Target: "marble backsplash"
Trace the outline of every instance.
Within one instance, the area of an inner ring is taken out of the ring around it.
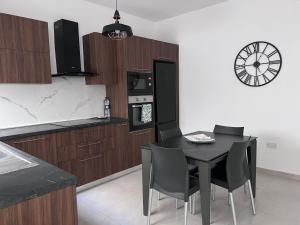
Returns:
[[[12,127],[60,121],[103,116],[103,101],[106,94],[106,90],[104,85],[86,85],[84,77],[58,77],[52,79],[52,84],[47,85],[17,84],[0,84],[0,129]]]

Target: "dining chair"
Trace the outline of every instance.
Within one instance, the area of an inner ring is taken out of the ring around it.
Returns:
[[[219,125],[215,125],[214,130],[213,132],[217,134],[226,134],[230,135],[243,136],[244,131],[244,127],[234,127]]]
[[[213,133],[214,132],[216,134],[225,134],[239,136],[243,136],[244,132],[244,127],[235,127],[219,125],[215,125]],[[214,201],[215,199],[215,190],[216,192],[214,185],[212,188],[212,197]],[[246,184],[244,187],[244,191],[246,194]],[[248,163],[248,156],[246,151],[246,157]]]
[[[167,140],[171,138],[178,137],[182,136],[182,132],[180,128],[174,127],[176,128],[173,128],[165,130],[161,130],[160,133],[160,139],[162,142]],[[188,168],[190,175],[196,175],[198,172],[198,168],[197,166],[188,164]],[[178,208],[178,202],[176,199],[176,208]],[[158,200],[160,200],[160,193],[158,193]],[[192,210],[190,210],[191,211],[192,213]],[[189,208],[191,209],[191,207]]]
[[[199,189],[199,179],[190,175],[188,170],[188,166],[187,161],[182,149],[178,148],[166,148],[155,145],[150,145],[152,152],[152,165],[150,178],[149,193],[149,201],[148,214],[147,225],[150,225],[150,221],[152,200],[153,190],[156,190],[168,196],[184,201],[184,224],[187,225],[187,218],[188,204],[190,196],[194,195]]]
[[[233,191],[247,183],[249,190],[253,213],[254,215],[256,214],[254,201],[250,178],[250,173],[248,164],[246,160],[245,154],[250,141],[246,141],[242,142],[234,142],[232,145],[227,157],[226,162],[218,165],[212,169],[211,177],[211,182],[216,185],[224,188],[228,190],[229,194],[232,211],[233,217],[234,225],[237,225],[236,214],[233,198]]]

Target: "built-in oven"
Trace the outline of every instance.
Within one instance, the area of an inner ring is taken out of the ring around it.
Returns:
[[[151,73],[130,72],[129,72],[128,71],[127,82],[128,92],[128,96],[140,96],[153,95],[153,77]]]
[[[154,113],[153,112],[153,95],[148,95],[144,96],[129,96],[128,99],[128,107],[129,125],[130,131],[134,131],[144,129],[150,128],[154,126],[153,117]]]

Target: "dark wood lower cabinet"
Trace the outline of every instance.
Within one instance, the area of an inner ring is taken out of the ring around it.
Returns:
[[[76,190],[75,186],[71,186],[66,188],[29,200],[4,209],[0,209],[0,224],[3,225],[77,225],[78,223],[77,207],[76,196]]]
[[[118,124],[92,127],[88,128],[76,129],[69,131],[59,132],[52,134],[42,135],[26,138],[11,140],[6,143],[36,157],[55,165],[64,170],[74,174],[77,178],[77,185],[80,186],[141,164],[141,145],[152,143],[154,142],[154,129],[148,129],[129,133],[129,126],[127,122],[126,123]]]
[[[104,157],[104,153],[88,158],[78,160],[77,167],[78,182],[78,186],[91,182],[104,177],[105,172],[103,171],[105,170],[104,166],[105,162]]]
[[[54,134],[51,134],[47,135],[42,135],[19,139],[7,141],[6,143],[16,148],[36,157],[50,163],[54,165],[57,165],[57,157],[56,144],[55,135]]]
[[[130,133],[130,151],[131,149],[130,156],[130,160],[129,158],[130,163],[130,167],[132,167],[141,164],[141,146],[147,144],[153,143],[155,138],[154,131],[154,129],[146,129],[148,130],[144,130]]]

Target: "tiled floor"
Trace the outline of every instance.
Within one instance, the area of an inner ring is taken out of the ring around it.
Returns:
[[[142,210],[141,171],[138,171],[80,193],[78,195],[79,225],[146,225],[146,218],[142,214]],[[292,180],[263,173],[258,172],[257,177],[257,197],[255,201],[257,214],[256,217],[252,215],[249,195],[244,193],[243,188],[234,192],[235,203],[237,211],[237,219],[239,225],[296,225],[300,224],[300,181]],[[183,213],[183,208],[175,210],[175,199],[166,197],[157,202],[157,196],[155,193],[152,210],[151,224],[164,225],[182,225],[184,220]],[[217,187],[216,201],[212,203],[212,223],[216,225],[229,225],[233,224],[232,219],[231,210],[227,202],[227,194],[225,190]],[[197,215],[188,215],[188,225],[201,225],[200,203],[197,201]]]

